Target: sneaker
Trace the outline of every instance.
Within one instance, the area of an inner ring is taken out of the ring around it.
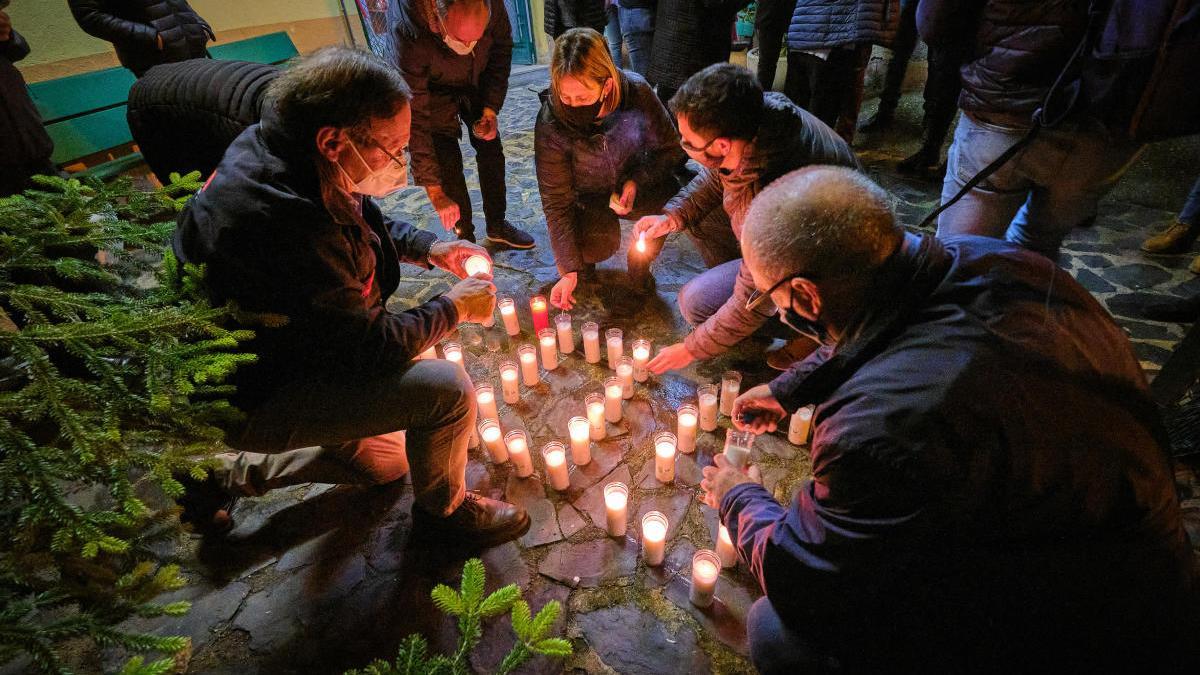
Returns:
[[[805,358],[819,347],[817,343],[805,337],[800,337],[788,341],[782,348],[767,353],[767,365],[776,370],[786,371],[795,363]]]
[[[506,502],[490,499],[469,491],[460,506],[450,515],[443,517],[430,514],[418,505],[413,508],[414,525],[423,535],[437,538],[447,542],[478,548],[488,548],[523,536],[530,528],[531,520],[523,508]]]
[[[935,175],[938,171],[940,163],[940,146],[932,147],[926,144],[921,147],[916,153],[900,161],[896,166],[898,173],[909,175],[919,174],[928,175]]]
[[[493,241],[504,244],[516,249],[529,249],[534,247],[535,243],[531,235],[513,225],[506,220],[498,224],[487,226],[487,237]]]
[[[1141,248],[1145,252],[1155,254],[1168,254],[1181,253],[1187,251],[1200,234],[1200,227],[1191,225],[1176,221],[1166,230],[1149,238],[1142,243]]]
[[[476,239],[473,225],[465,225],[460,223],[453,228],[456,239],[476,243]]]
[[[186,473],[177,473],[173,477],[184,486],[184,493],[175,500],[183,509],[179,520],[193,531],[205,535],[222,535],[233,529],[232,509],[238,497],[229,493],[219,485],[211,469],[204,481],[198,481]]]

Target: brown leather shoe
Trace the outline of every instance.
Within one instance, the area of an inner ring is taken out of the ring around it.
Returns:
[[[1187,251],[1200,234],[1200,227],[1186,224],[1176,221],[1167,229],[1149,238],[1142,243],[1141,248],[1145,252],[1155,254],[1168,254],[1181,253]]]
[[[1198,256],[1189,264],[1189,269],[1192,273],[1196,274],[1200,274],[1200,256]]]
[[[798,337],[789,341],[781,348],[767,354],[767,365],[776,370],[786,371],[796,362],[805,358],[818,348],[818,344],[807,337]]]
[[[530,518],[523,508],[509,503],[484,497],[469,491],[460,506],[448,516],[442,517],[432,515],[418,505],[413,508],[414,526],[425,536],[439,539],[452,544],[482,548],[494,546],[523,536],[529,529],[531,524]]]

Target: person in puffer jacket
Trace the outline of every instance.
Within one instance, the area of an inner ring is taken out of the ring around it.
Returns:
[[[732,39],[731,26],[737,12],[748,4],[749,0],[658,0],[649,70],[646,79],[654,85],[661,100],[666,104],[688,78],[709,65],[728,61],[731,53]]]
[[[211,26],[193,10],[186,0],[67,0],[73,15],[80,27],[90,35],[112,43],[121,64],[139,77],[155,65],[205,57],[207,43],[216,38]]]
[[[544,31],[552,40],[556,39],[567,31],[574,28],[590,28],[599,32],[603,32],[608,20],[604,0],[546,0],[544,10]]]
[[[555,43],[550,68],[550,89],[542,93],[542,107],[535,126],[535,163],[547,227],[561,277],[551,292],[550,302],[561,309],[571,309],[580,273],[591,277],[596,263],[611,257],[620,248],[620,219],[658,213],[681,186],[676,175],[683,170],[686,158],[668,114],[646,81],[635,73],[619,70],[610,59],[603,37],[589,28],[567,30]],[[649,265],[662,246],[662,240],[645,241],[646,252],[629,251],[628,268],[637,286],[647,282]]]

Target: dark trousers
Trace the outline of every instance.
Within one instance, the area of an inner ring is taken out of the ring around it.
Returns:
[[[0,164],[0,197],[6,197],[20,193],[27,189],[35,187],[31,180],[33,175],[48,175],[55,176],[59,173],[47,157],[46,159],[16,165]]]
[[[761,675],[791,675],[795,673],[820,673],[839,672],[837,661],[822,654],[813,644],[798,633],[786,626],[767,597],[762,597],[753,604],[747,616],[746,625],[751,662]]]
[[[932,47],[928,48],[928,71],[923,93],[924,101],[924,125],[937,145],[940,145],[957,111],[957,99],[961,89],[960,70],[962,56],[960,48]],[[916,25],[917,0],[908,0],[901,5],[900,23],[896,37],[891,47],[892,54],[885,76],[883,89],[880,95],[880,110],[894,111],[898,103],[908,64],[919,38]]]
[[[789,51],[785,92],[793,102],[812,113],[832,128],[848,143],[852,142],[862,98],[865,73],[871,50],[871,44],[861,44],[848,48],[834,48],[825,59],[808,53],[796,51]]]
[[[606,260],[619,250],[621,243],[620,218],[633,219],[661,213],[668,200],[675,195],[679,188],[679,184],[672,175],[663,180],[652,184],[639,186],[633,209],[628,215],[619,217],[609,206],[610,194],[597,194],[579,195],[575,205],[575,228],[574,237],[584,263],[593,264]],[[653,260],[662,248],[665,238],[647,241],[646,260]]]
[[[788,0],[759,0],[755,17],[755,31],[758,38],[759,60],[757,68],[757,77],[763,89],[769,92],[773,87],[777,70],[777,63],[784,38],[790,22],[795,3]]]
[[[486,225],[490,228],[504,222],[506,215],[505,157],[499,135],[490,141],[480,140],[468,131],[469,141],[475,152]],[[474,232],[472,205],[465,178],[463,160],[458,138],[455,134],[434,132],[432,136],[433,147],[439,162],[441,186],[443,190],[460,208],[459,229],[465,232]]]

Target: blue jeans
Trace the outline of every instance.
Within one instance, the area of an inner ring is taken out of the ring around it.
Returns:
[[[704,322],[715,313],[733,296],[735,284],[743,261],[739,258],[716,265],[687,282],[678,292],[678,304],[683,318],[692,326],[696,326]],[[783,324],[776,315],[772,317],[753,334],[760,337],[788,339],[798,337],[797,333]]]
[[[1109,191],[1140,152],[1141,146],[1112,135],[1097,121],[1085,119],[1066,123],[1055,129],[1042,129],[1034,140],[1007,163],[938,217],[938,237],[960,234],[972,234],[1005,239],[1055,259],[1062,242],[1071,229],[1096,217],[1098,201]],[[1027,130],[990,123],[962,114],[948,156],[948,164],[941,197],[943,203],[954,195],[971,177],[1024,136]]]
[[[1193,226],[1200,225],[1200,179],[1199,177],[1193,185],[1182,210],[1179,214],[1177,220],[1182,223]]]
[[[837,670],[837,661],[823,654],[799,634],[786,626],[767,597],[762,597],[753,604],[747,616],[746,624],[751,662],[761,675],[791,675],[797,673],[813,673],[832,672]]]
[[[651,55],[651,49],[655,25],[655,10],[651,8],[631,8],[619,7],[620,29],[626,50],[629,56],[630,69],[639,74],[645,76],[649,68]]]
[[[618,69],[622,67],[622,54],[621,50],[622,36],[622,32],[619,17],[619,10],[617,4],[612,4],[607,9],[607,22],[604,31],[604,35],[612,61]]]

